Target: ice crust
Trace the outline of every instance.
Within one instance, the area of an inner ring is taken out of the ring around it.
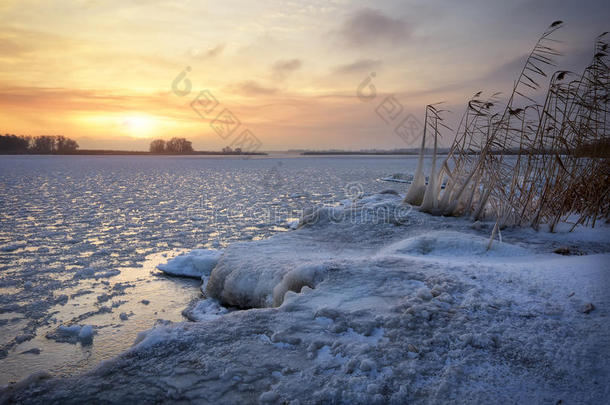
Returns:
[[[93,296],[116,296],[114,286],[146,265],[152,254],[195,249],[220,249],[233,242],[260,239],[288,230],[304,207],[345,198],[345,184],[357,181],[365,189],[404,187],[398,184],[380,184],[378,179],[384,175],[408,168],[417,158],[387,159],[383,157],[351,157],[347,159],[269,157],[252,159],[210,157],[148,156],[66,156],[2,155],[0,159],[0,184],[2,211],[0,228],[0,315],[0,358],[6,365],[0,372],[0,385],[18,379],[35,370],[36,361],[27,362],[19,353],[30,348],[27,342],[20,342],[16,338],[22,335],[42,336],[60,324],[94,323],[100,330],[99,344],[112,325],[100,316],[86,322],[84,318],[104,310],[107,315],[130,311],[106,304],[89,303],[82,294],[86,289]],[[85,351],[73,356],[64,356],[54,341],[45,339],[40,343],[45,365],[51,371],[88,369],[95,359],[115,355],[117,345],[99,345],[91,356]],[[140,314],[136,309],[136,315],[123,322],[122,329],[132,332],[150,327],[156,318],[145,324],[137,320]],[[129,297],[148,299],[145,285],[136,284]],[[190,281],[162,279],[166,287]],[[158,317],[165,318],[169,315],[160,312]]]
[[[603,403],[610,393],[609,310],[610,265],[609,230],[551,235],[518,229],[504,229],[502,244],[497,241],[486,252],[490,223],[473,230],[466,219],[434,217],[404,208],[399,195],[381,194],[311,211],[295,231],[282,233],[264,240],[232,244],[224,251],[210,277],[206,290],[208,297],[191,308],[193,322],[163,323],[140,335],[133,348],[84,375],[62,379],[39,375],[4,390],[0,400],[33,403],[131,402],[238,403],[354,403],[359,404],[416,403]],[[578,246],[583,255],[563,256],[552,253],[559,243]],[[585,315],[580,308],[591,301],[596,309]]]

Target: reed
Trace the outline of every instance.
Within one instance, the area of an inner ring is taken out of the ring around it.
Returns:
[[[443,111],[436,105],[426,105],[425,125],[417,169],[411,186],[404,201],[418,207],[422,211],[437,215],[468,216],[474,220],[485,219],[495,220],[494,234],[506,226],[530,226],[537,230],[545,223],[551,232],[562,222],[594,226],[601,219],[610,221],[610,140],[608,130],[608,111],[610,95],[610,71],[608,61],[608,46],[604,41],[605,33],[596,38],[593,55],[590,63],[580,75],[563,70],[549,72],[555,65],[554,58],[561,54],[552,46],[557,42],[552,36],[564,24],[557,20],[541,35],[529,55],[505,104],[500,103],[498,92],[485,99],[480,91],[470,99],[455,134],[447,157],[437,165],[437,144],[442,132],[451,131],[443,122]],[[434,150],[427,185],[423,171],[425,136],[434,137]],[[541,91],[543,81],[548,81],[545,92]],[[593,153],[599,148],[606,153]]]

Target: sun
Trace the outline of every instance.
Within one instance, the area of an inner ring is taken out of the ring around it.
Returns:
[[[124,128],[129,135],[134,137],[141,138],[149,137],[154,130],[156,126],[155,119],[149,116],[143,115],[132,115],[124,118],[122,124]]]

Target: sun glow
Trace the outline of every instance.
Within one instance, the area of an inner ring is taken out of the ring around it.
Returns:
[[[150,137],[154,131],[156,127],[156,120],[151,117],[143,115],[133,115],[124,118],[122,125],[125,130],[129,135],[133,137],[140,138]]]

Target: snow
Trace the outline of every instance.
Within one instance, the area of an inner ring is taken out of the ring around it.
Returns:
[[[196,322],[206,321],[216,319],[229,312],[227,308],[222,307],[216,300],[212,299],[199,300],[194,306],[188,308],[182,313],[189,319]]]
[[[203,286],[208,298],[196,301],[183,312],[192,322],[158,322],[154,328],[142,333],[130,350],[75,378],[56,378],[42,372],[0,391],[0,402],[49,403],[97,402],[127,402],[253,403],[258,400],[280,403],[552,403],[603,403],[609,395],[610,325],[610,234],[606,224],[592,230],[580,227],[568,234],[562,226],[557,234],[510,228],[502,230],[503,242],[495,240],[490,251],[485,250],[493,224],[479,223],[475,228],[465,219],[428,216],[401,204],[402,196],[386,192],[309,211],[294,231],[278,233],[270,238],[229,244],[209,271],[209,282]],[[76,208],[97,232],[108,220],[117,230],[105,239],[102,250],[80,224],[72,224],[67,248],[60,242],[48,246],[52,254],[28,253],[42,243],[20,209],[9,210],[29,236],[16,236],[10,242],[27,237],[28,243],[6,253],[5,268],[18,262],[15,252],[27,259],[17,274],[31,284],[3,296],[3,316],[22,311],[55,326],[46,315],[62,307],[63,295],[78,300],[78,292],[62,294],[65,280],[88,291],[81,297],[110,297],[125,272],[113,278],[100,277],[123,261],[136,262],[139,255],[134,247],[148,249],[178,242],[178,232],[188,232],[193,217],[210,219],[184,202],[200,195],[200,184],[208,178],[190,167],[184,181],[174,175],[152,194],[143,186],[129,221],[113,223],[117,207],[112,205],[98,218],[95,211],[86,211],[90,201],[78,202]],[[95,336],[94,353],[104,328],[64,322],[49,335],[77,341]],[[96,210],[116,197],[125,206],[134,193],[121,191],[130,170],[119,170],[103,181],[118,188],[103,189]],[[243,195],[252,195],[242,183],[231,184],[239,175],[210,172],[210,178],[234,194],[233,203],[241,199],[260,208],[260,194],[253,203]],[[148,301],[137,295],[131,308],[138,313],[159,303],[149,290]],[[244,223],[216,222],[215,232],[229,236],[231,227],[242,232]],[[174,202],[188,213],[174,229],[168,224],[178,211],[165,209]],[[327,195],[312,182],[307,193],[321,200]],[[58,262],[42,262],[63,248],[68,253]],[[579,255],[563,256],[552,252],[563,245]],[[281,206],[285,199],[274,188],[270,201]],[[17,329],[10,337],[21,342],[29,334]],[[307,167],[301,167],[303,182],[309,177],[317,179]],[[133,318],[127,308],[115,319]],[[20,285],[6,278],[5,289]],[[581,312],[589,302],[596,308],[588,313]],[[49,197],[59,207],[58,193]],[[267,236],[261,229],[249,236]],[[36,302],[41,291],[46,301]],[[160,223],[161,229],[147,229]]]
[[[431,231],[423,234],[408,238],[389,246],[382,251],[382,254],[411,256],[415,255],[422,256],[463,257],[481,257],[494,258],[512,256],[520,256],[527,255],[528,251],[521,247],[497,241],[494,242],[489,250],[487,249],[489,242],[489,237],[485,238],[480,236],[451,231]]]
[[[170,275],[199,278],[209,275],[223,252],[219,250],[203,249],[196,249],[186,253],[185,253],[173,258],[166,263],[157,265],[158,269]]]
[[[321,280],[323,279],[324,275],[329,269],[329,267],[325,265],[302,265],[292,270],[291,270],[284,274],[280,283],[274,286],[273,291],[273,300],[274,306],[278,306],[282,304],[286,292],[290,291],[297,292],[301,292],[302,288],[306,286],[312,288]]]
[[[610,321],[610,235],[608,225],[592,231],[580,228],[573,234],[550,234],[520,229],[503,229],[503,242],[496,241],[487,252],[490,224],[483,223],[475,229],[466,219],[433,217],[402,205],[402,196],[390,193],[370,195],[347,204],[309,210],[296,230],[277,234],[267,239],[234,243],[225,248],[205,287],[207,297],[186,310],[195,322],[161,323],[140,335],[132,349],[77,378],[33,378],[3,390],[1,401],[37,403],[82,401],[95,402],[111,401],[221,403],[352,403],[603,403],[610,393]],[[558,244],[574,245],[582,255],[564,256],[553,253]],[[592,302],[596,309],[583,314],[582,306]]]

